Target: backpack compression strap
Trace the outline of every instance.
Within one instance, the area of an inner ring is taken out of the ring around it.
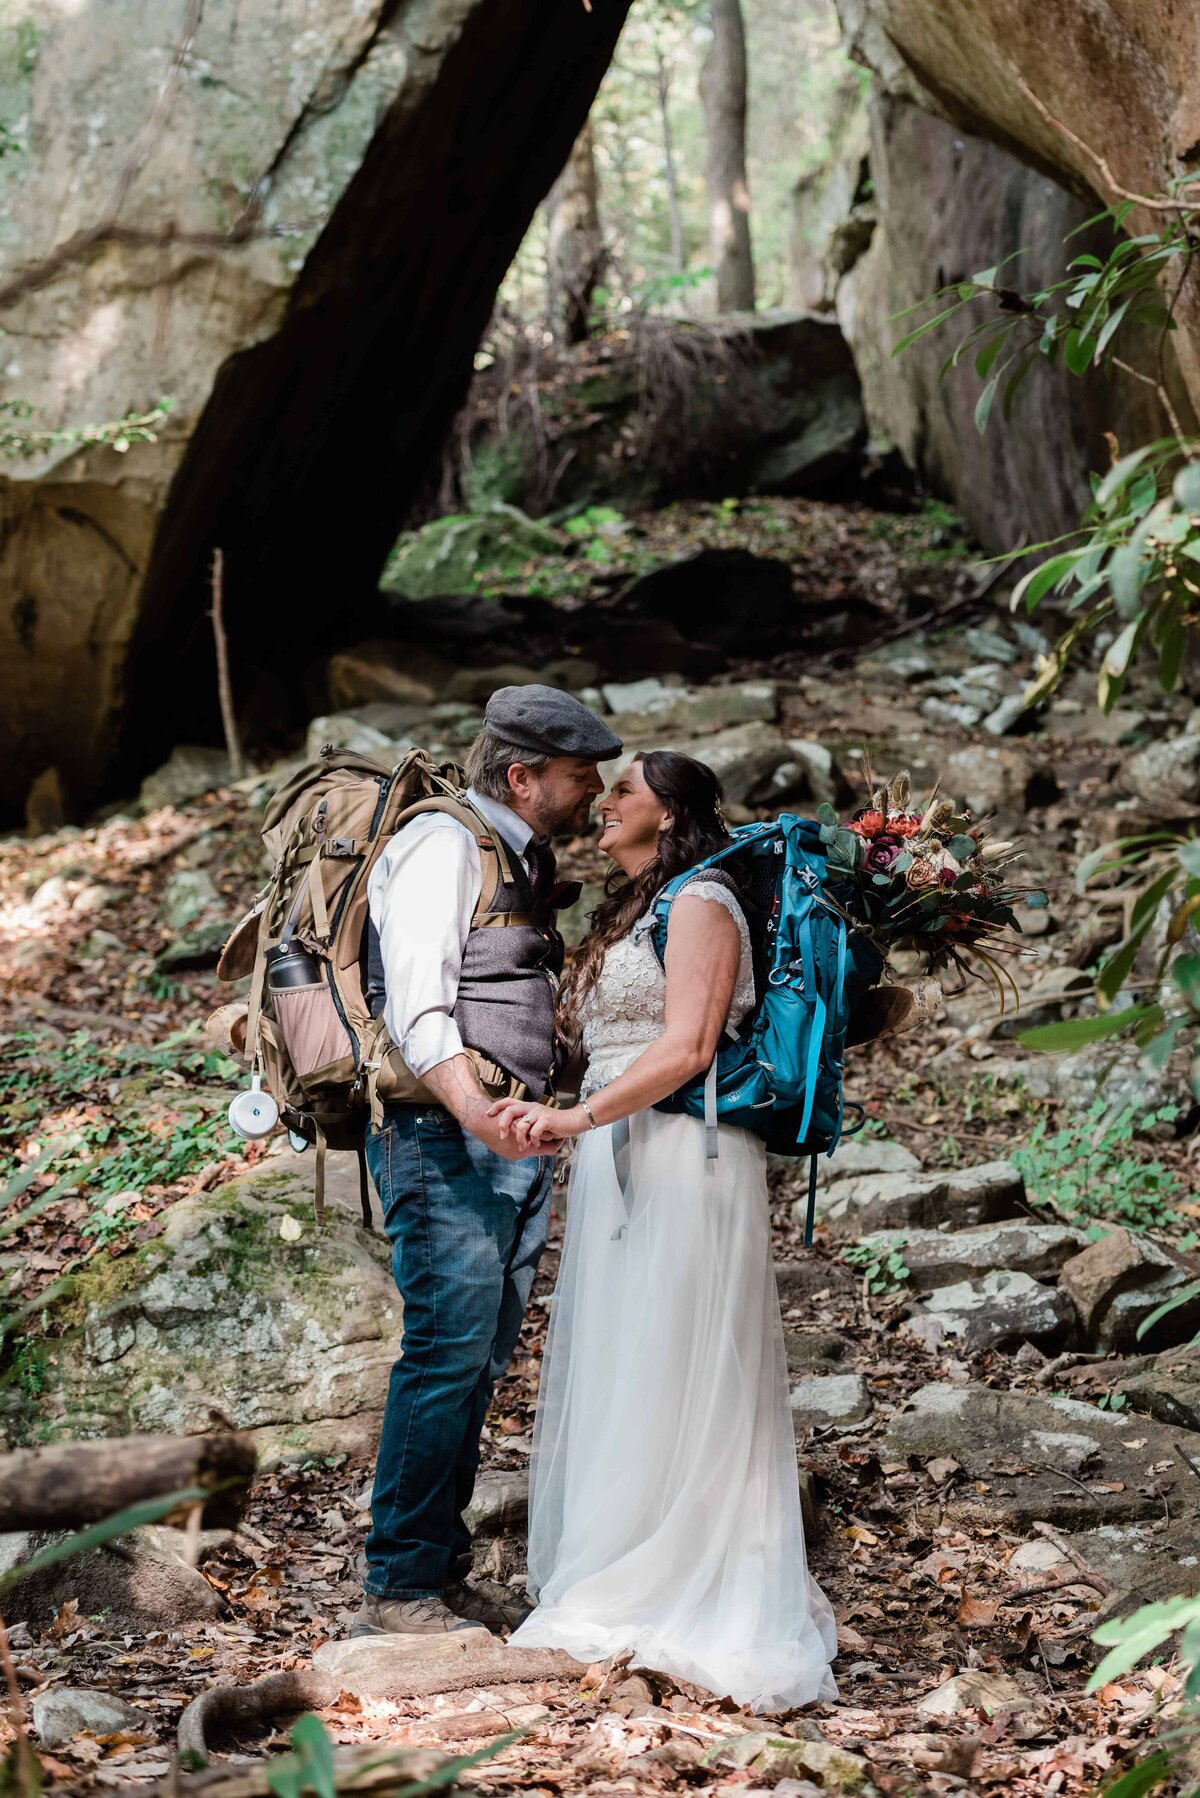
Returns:
[[[804,1247],[811,1246],[813,1239],[817,1182],[818,1156],[814,1152],[809,1158],[809,1174],[807,1204],[803,1240]]]

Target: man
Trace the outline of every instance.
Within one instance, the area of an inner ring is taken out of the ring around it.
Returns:
[[[436,809],[411,820],[385,849],[369,881],[372,1010],[383,1010],[392,1041],[432,1098],[386,1107],[382,1127],[369,1132],[367,1152],[393,1250],[393,1273],[404,1304],[403,1349],[392,1371],[376,1471],[363,1603],[352,1634],[425,1634],[472,1627],[479,1610],[458,1582],[469,1566],[470,1535],[462,1515],[473,1491],[482,1428],[494,1386],[512,1354],[547,1233],[551,1167],[549,1159],[524,1159],[487,1113],[495,1096],[480,1084],[480,1059],[536,1100],[549,1090],[554,1060],[554,1013],[563,946],[552,924],[556,894],[550,836],[581,830],[603,785],[596,764],[621,753],[620,739],[578,700],[549,686],[504,687],[493,695],[467,762],[469,813],[460,818]],[[486,855],[498,856],[502,873],[487,917],[478,916]]]

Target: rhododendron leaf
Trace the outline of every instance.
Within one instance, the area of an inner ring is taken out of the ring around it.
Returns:
[[[1200,955],[1190,954],[1178,957],[1171,970],[1173,980],[1192,1010],[1200,1010]]]
[[[1096,977],[1095,988],[1098,999],[1104,1007],[1110,1005],[1123,988],[1129,977],[1141,943],[1143,931],[1125,940],[1102,964]]]
[[[1072,1050],[1120,1033],[1136,1024],[1147,1015],[1151,1008],[1139,1007],[1035,1027],[1020,1034],[1017,1039],[1023,1046],[1046,1052]]]
[[[1189,513],[1200,513],[1200,462],[1191,461],[1176,475],[1173,485],[1174,498],[1181,509]]]
[[[1173,692],[1178,683],[1187,647],[1187,633],[1181,617],[1176,613],[1171,613],[1163,625],[1159,649],[1159,670],[1160,684],[1165,692]]]

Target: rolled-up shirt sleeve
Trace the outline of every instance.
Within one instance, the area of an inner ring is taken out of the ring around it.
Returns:
[[[463,1051],[464,1046],[453,1016],[467,937],[483,881],[479,853],[472,836],[453,820],[437,813],[415,820],[390,843],[368,879],[368,908],[378,933],[386,988],[385,1019],[392,1039],[412,1073],[419,1076]]]

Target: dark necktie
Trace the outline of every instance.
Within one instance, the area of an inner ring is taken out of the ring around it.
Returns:
[[[556,862],[554,854],[548,844],[539,844],[531,839],[525,853],[530,875],[531,888],[535,911],[548,905],[555,886],[556,872]]]

